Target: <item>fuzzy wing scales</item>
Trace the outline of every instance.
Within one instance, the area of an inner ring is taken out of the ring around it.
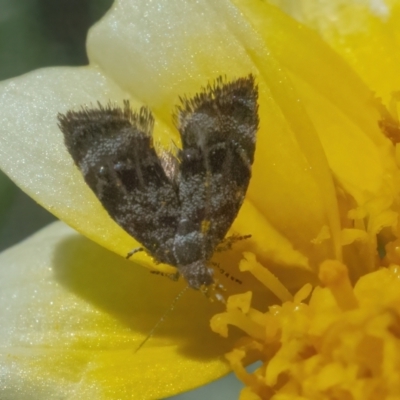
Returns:
[[[179,211],[179,203],[176,184],[168,177],[154,148],[152,134],[154,120],[148,108],[143,108],[137,113],[132,112],[127,100],[122,108],[110,105],[105,107],[100,105],[97,109],[83,109],[77,112],[71,111],[58,116],[60,127],[64,135],[66,146],[74,161],[82,173],[86,182],[99,199],[111,217],[124,229],[135,238],[159,261],[175,265],[175,259],[169,250],[178,225]]]
[[[177,258],[190,263],[189,254],[193,258],[208,260],[231,226],[243,202],[251,176],[251,168],[254,158],[256,134],[258,127],[258,107],[257,102],[258,92],[253,75],[230,82],[226,83],[220,77],[213,85],[208,87],[191,99],[182,99],[182,106],[178,109],[177,120],[182,142],[182,150],[179,156],[181,163],[179,189],[181,204],[180,218],[175,245]],[[195,243],[202,243],[200,249]]]

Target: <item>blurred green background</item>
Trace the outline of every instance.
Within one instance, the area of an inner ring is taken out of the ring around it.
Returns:
[[[88,29],[105,14],[112,4],[113,0],[0,0],[0,80],[12,78],[41,67],[61,65],[84,65],[88,63],[85,48],[85,41]],[[4,174],[0,172],[0,251],[20,241],[55,219],[52,215],[37,204],[14,185]]]

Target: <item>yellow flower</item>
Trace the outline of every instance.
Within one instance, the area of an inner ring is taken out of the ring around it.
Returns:
[[[138,244],[109,218],[74,166],[64,146],[56,119],[57,113],[87,103],[129,100],[135,109],[146,103],[156,116],[155,137],[165,146],[178,137],[170,116],[180,94],[190,95],[218,76],[239,77],[254,73],[259,86],[260,123],[253,175],[246,200],[231,232],[253,235],[251,240],[239,242],[233,251],[217,255],[216,277],[227,289],[227,295],[250,291],[253,303],[251,314],[256,320],[248,334],[262,341],[266,305],[288,300],[300,289],[293,301],[296,305],[305,298],[303,284],[317,284],[319,264],[328,258],[345,262],[352,282],[377,267],[377,234],[381,245],[395,243],[398,209],[399,174],[394,146],[377,125],[389,96],[357,69],[353,69],[315,33],[267,3],[259,0],[177,1],[118,0],[105,18],[90,31],[87,43],[90,66],[77,68],[55,68],[39,70],[0,85],[0,167],[25,191],[69,225],[106,248],[122,256]],[[158,333],[136,354],[135,350],[183,286],[149,273],[138,265],[171,273],[170,266],[155,266],[150,258],[140,253],[130,263],[108,252],[58,223],[1,255],[0,299],[8,306],[1,309],[0,354],[7,398],[28,398],[32,392],[48,397],[112,399],[161,398],[205,383],[229,371],[222,355],[231,344],[208,332],[206,320],[222,306],[209,303],[199,292],[187,292]],[[261,275],[271,269],[278,279],[268,275],[268,291],[248,272],[241,274],[237,267],[243,251],[252,252],[263,266]],[[356,71],[377,91],[374,95]],[[249,309],[249,300],[237,310]]]

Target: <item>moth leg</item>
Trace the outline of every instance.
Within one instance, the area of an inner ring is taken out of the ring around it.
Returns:
[[[127,253],[126,259],[128,259],[136,253],[139,252],[144,251],[146,250],[142,247],[139,247],[135,248],[128,252],[128,255]]]
[[[244,240],[252,237],[250,236],[252,235],[237,235],[233,234],[233,235],[227,237],[223,239],[221,243],[217,246],[215,251],[218,252],[226,251],[231,249],[234,243],[238,241]]]
[[[178,281],[180,276],[179,272],[173,273],[175,274],[170,274],[164,273],[160,271],[154,270],[153,270],[149,272],[156,275],[158,275],[169,278],[170,279],[173,281]]]

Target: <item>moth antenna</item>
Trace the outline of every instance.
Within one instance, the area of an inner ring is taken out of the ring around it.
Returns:
[[[186,285],[184,289],[179,292],[178,294],[171,303],[169,308],[166,310],[162,316],[153,327],[149,333],[146,337],[140,344],[137,348],[134,353],[137,353],[144,345],[153,335],[155,332],[164,321],[166,316],[173,310],[180,299],[187,290],[189,287],[189,285]]]

